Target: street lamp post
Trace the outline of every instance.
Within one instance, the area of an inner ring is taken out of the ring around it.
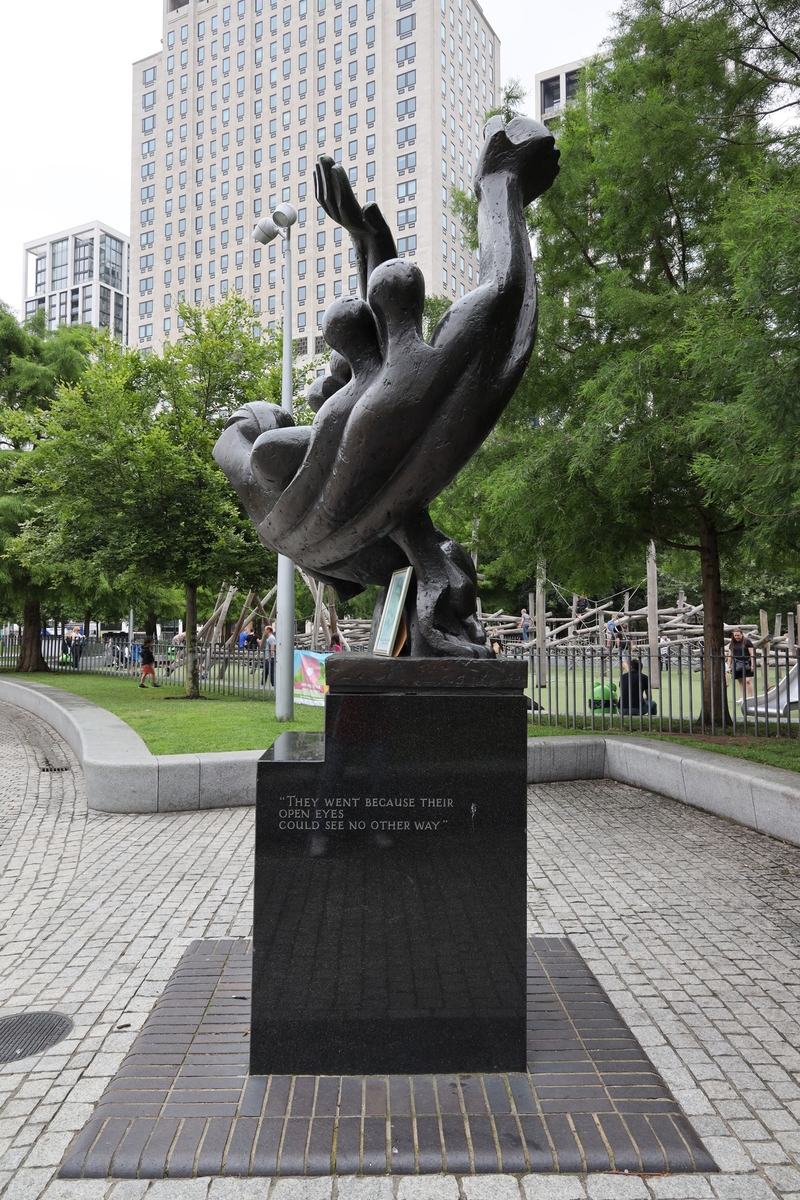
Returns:
[[[294,718],[294,632],[295,598],[294,565],[291,559],[279,554],[277,588],[277,631],[275,693],[275,710],[277,721],[288,721]],[[285,203],[277,207],[269,217],[262,219],[255,228],[253,236],[258,243],[267,244],[281,235],[284,249],[284,288],[282,395],[282,408],[291,415],[293,411],[291,227],[297,221],[297,212],[291,204]]]

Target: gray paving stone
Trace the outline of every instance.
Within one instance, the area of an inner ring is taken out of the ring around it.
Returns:
[[[271,1182],[270,1178],[257,1178],[253,1179],[239,1178],[217,1178],[212,1179],[209,1190],[208,1200],[266,1200]]]
[[[57,1167],[74,1136],[74,1132],[66,1131],[55,1132],[47,1131],[37,1138],[25,1160],[25,1167]]]
[[[648,1179],[647,1184],[655,1200],[709,1200],[714,1196],[709,1180],[701,1176],[687,1176],[683,1175]]]
[[[461,1186],[464,1200],[520,1200],[520,1189],[517,1180],[512,1177],[500,1175],[486,1175],[482,1176],[464,1176],[461,1180]]]
[[[337,1185],[337,1200],[394,1200],[394,1180],[371,1177],[366,1179],[352,1176],[346,1176],[338,1178]],[[513,1200],[519,1200],[519,1194],[518,1189]]]
[[[109,1182],[105,1180],[59,1180],[55,1179],[48,1185],[41,1200],[103,1200],[109,1189]]]
[[[151,1183],[147,1193],[147,1200],[205,1200],[208,1192],[210,1180],[206,1178],[196,1179],[156,1180]]]
[[[553,1176],[532,1174],[522,1177],[521,1184],[525,1200],[586,1200],[586,1189],[582,1178],[578,1176]]]
[[[400,1178],[397,1189],[397,1200],[458,1200],[459,1194],[458,1184],[454,1176],[437,1175],[420,1177],[407,1176]]]
[[[329,1200],[333,1193],[333,1179],[328,1177],[302,1179],[284,1178],[275,1180],[268,1200]]]
[[[17,1171],[11,1178],[2,1194],[4,1200],[38,1200],[52,1176],[52,1172],[48,1169],[31,1169],[26,1171]]]
[[[716,1196],[721,1200],[780,1200],[777,1194],[762,1177],[755,1176],[720,1175],[712,1179],[712,1185]]]
[[[773,1166],[769,1165],[765,1167],[764,1172],[771,1184],[782,1193],[796,1191],[800,1191],[800,1172],[795,1168],[787,1166]]]
[[[143,1180],[124,1180],[112,1184],[109,1189],[107,1200],[142,1200],[149,1187],[149,1181]]]
[[[591,1200],[649,1200],[649,1194],[643,1180],[638,1177],[626,1177],[618,1175],[588,1175],[586,1179],[587,1194]]]
[[[721,1172],[746,1173],[754,1170],[755,1166],[744,1145],[732,1137],[708,1137],[704,1139],[707,1148],[714,1158]]]

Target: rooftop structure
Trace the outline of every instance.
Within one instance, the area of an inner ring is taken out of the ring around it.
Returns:
[[[130,241],[127,235],[97,220],[24,243],[23,312],[26,319],[44,309],[49,330],[59,324],[88,324],[111,331],[125,346],[128,342],[128,314]]]

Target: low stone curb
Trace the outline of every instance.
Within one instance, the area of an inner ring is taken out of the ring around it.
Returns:
[[[607,778],[642,788],[729,819],[758,831],[800,846],[800,777],[797,773],[699,749],[642,738],[626,738],[621,736],[579,735],[529,739],[528,748],[528,783],[541,783],[596,778]]]
[[[0,699],[36,714],[53,727],[70,745],[84,769],[89,808],[118,813],[170,812],[255,805],[256,765],[263,751],[153,756],[142,739],[120,718],[83,697],[46,685],[0,677]],[[642,788],[719,815],[792,844],[800,845],[800,777],[796,773],[689,747],[649,739],[618,736],[580,735],[528,739],[527,782],[532,783],[608,778]]]
[[[83,767],[89,808],[115,813],[147,813],[185,811],[255,805],[256,765],[264,751],[153,756],[140,736],[116,715],[80,696],[43,684],[4,678],[0,678],[0,700],[34,713],[50,725],[67,741]]]

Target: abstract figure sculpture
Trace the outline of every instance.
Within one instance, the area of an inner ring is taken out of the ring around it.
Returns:
[[[265,402],[247,404],[232,414],[213,454],[240,497],[266,547],[287,555],[318,580],[333,584],[344,600],[371,584],[386,585],[393,571],[411,565],[415,576],[406,602],[407,648],[413,656],[492,657],[476,612],[476,575],[468,552],[434,527],[427,508],[483,443],[516,390],[534,345],[537,310],[536,283],[523,208],[550,187],[558,172],[558,152],[546,127],[521,117],[506,124],[497,116],[489,121],[474,184],[479,203],[480,286],[447,310],[428,344],[422,337],[424,278],[415,263],[397,257],[393,237],[377,205],[360,208],[342,168],[322,156],[314,174],[318,203],[350,234],[357,254],[362,298],[339,298],[326,310],[322,331],[332,351],[329,375],[314,382],[307,399],[317,415],[311,425],[296,427],[286,411]]]

